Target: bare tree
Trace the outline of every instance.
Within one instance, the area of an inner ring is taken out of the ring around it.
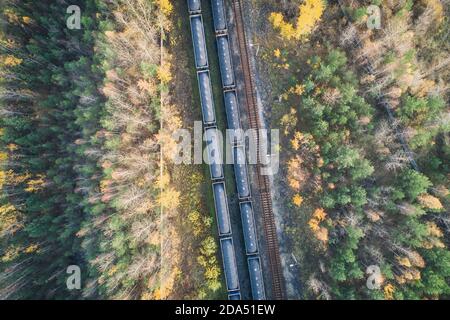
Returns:
[[[402,150],[398,150],[398,151],[391,155],[389,157],[385,165],[386,170],[390,171],[394,171],[394,172],[402,169],[409,165],[409,158],[406,153]]]
[[[331,298],[328,285],[324,282],[319,280],[313,275],[312,274],[307,283],[308,287],[308,289],[320,298],[324,299],[325,300],[330,300]]]

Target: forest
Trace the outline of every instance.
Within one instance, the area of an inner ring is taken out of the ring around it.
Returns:
[[[221,294],[222,279],[217,257],[217,245],[210,233],[212,219],[201,192],[204,173],[199,167],[192,167],[188,171],[176,170],[164,159],[173,147],[170,133],[181,126],[183,120],[179,114],[183,106],[172,79],[186,75],[172,67],[172,52],[179,44],[180,33],[171,32],[179,17],[170,1],[127,0],[109,1],[28,1],[2,0],[0,4],[2,23],[0,61],[1,83],[0,145],[1,149],[0,194],[0,299],[161,299],[181,297],[203,298]],[[66,268],[72,265],[80,266],[82,278],[82,290],[68,290],[66,286]],[[72,5],[79,6],[81,13],[80,29],[71,29],[66,25],[71,13],[65,10]],[[196,238],[182,249],[181,234],[192,235]],[[174,179],[189,179],[191,184],[179,187]],[[184,268],[182,262],[192,255],[197,258]],[[183,223],[187,218],[193,223],[187,225]],[[189,284],[179,280],[187,277]],[[186,54],[176,59],[187,59]]]
[[[449,204],[449,158],[450,154],[448,92],[449,70],[448,24],[449,2],[433,0],[413,1],[283,1],[281,6],[269,1],[260,0],[253,3],[264,13],[270,26],[259,25],[269,34],[257,40],[263,49],[261,68],[270,78],[271,95],[277,100],[270,111],[271,126],[279,126],[284,142],[281,149],[283,175],[278,182],[279,188],[290,195],[290,203],[284,202],[286,216],[285,229],[288,234],[289,247],[299,260],[301,271],[296,276],[306,289],[300,294],[307,299],[427,299],[446,298],[450,297]],[[367,9],[368,5],[378,5],[382,19],[380,30],[368,28],[371,17]],[[378,267],[381,277],[375,289],[366,285],[372,266]]]

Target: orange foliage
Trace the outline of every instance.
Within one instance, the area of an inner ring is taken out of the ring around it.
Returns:
[[[2,57],[1,62],[4,65],[9,67],[13,67],[21,64],[23,60],[19,58],[17,58],[11,55],[7,55]]]
[[[395,287],[391,284],[387,284],[384,288],[383,290],[385,299],[388,300],[393,300],[393,295],[395,291]]]
[[[442,210],[443,208],[443,206],[439,199],[431,195],[427,194],[423,194],[418,197],[418,199],[419,203],[424,207],[433,210]]]
[[[320,227],[316,234],[315,234],[317,239],[324,243],[327,243],[329,238],[328,237],[328,229],[324,227]]]
[[[436,224],[437,223],[432,222],[428,222],[427,225],[427,230],[430,236],[438,237],[442,237],[443,236],[443,232],[442,231]]]
[[[324,227],[320,226],[320,223],[324,221],[326,219],[327,215],[323,208],[319,208],[314,211],[314,212],[311,219],[307,222],[310,228],[314,233],[317,239],[324,243],[327,243],[328,239],[328,229]]]
[[[317,209],[316,209],[313,215],[313,218],[320,222],[324,221],[327,215],[323,208],[319,208]]]

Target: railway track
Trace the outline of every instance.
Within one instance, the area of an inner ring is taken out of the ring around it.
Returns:
[[[279,247],[272,204],[269,178],[262,174],[259,134],[256,134],[255,140],[257,147],[257,157],[258,161],[257,168],[257,180],[262,208],[264,231],[266,241],[268,249],[268,255],[271,274],[273,296],[276,300],[285,298],[284,289],[284,284]],[[249,123],[249,127],[257,132],[262,128],[257,107],[257,102],[254,81],[252,77],[249,59],[247,38],[245,34],[242,5],[240,0],[233,0],[233,7],[238,38],[239,49],[244,79],[245,89],[246,107]]]

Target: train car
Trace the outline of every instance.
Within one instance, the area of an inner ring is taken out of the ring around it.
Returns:
[[[224,88],[233,88],[235,85],[234,71],[233,68],[231,56],[229,45],[228,36],[226,35],[222,35],[216,37],[217,46],[220,69],[221,74],[222,84]]]
[[[233,146],[232,150],[235,176],[236,185],[239,199],[244,199],[249,198],[251,194],[250,191],[250,187],[248,179],[247,170],[246,160],[245,155],[245,146]]]
[[[229,210],[226,190],[224,182],[218,182],[212,184],[216,215],[219,233],[219,236],[231,235],[232,231],[231,230],[231,226]]]
[[[233,144],[242,143],[243,139],[243,133],[241,129],[239,105],[237,97],[237,94],[235,90],[229,90],[224,92],[224,103],[226,112],[227,120],[227,128],[234,131],[229,132],[230,139]]]
[[[188,4],[188,9],[190,14],[191,14],[201,13],[201,0],[187,0]]]
[[[205,34],[203,24],[202,15],[195,15],[191,16],[190,15],[191,31],[194,50],[195,63],[197,69],[203,69],[208,68],[208,61]]]
[[[218,131],[216,127],[210,127],[205,129],[205,133],[204,138],[205,138],[208,155],[208,160],[210,168],[211,179],[214,180],[223,179],[224,175],[223,174],[223,161],[221,145],[222,146],[221,136]]]
[[[238,292],[234,292],[236,293],[230,293],[228,296],[228,300],[241,300],[241,294]]]
[[[261,266],[261,262],[259,257],[249,257],[247,261],[248,261],[248,265],[250,278],[250,282],[252,291],[252,296],[254,300],[266,300],[265,294],[264,283]]]
[[[228,292],[229,291],[236,291],[240,289],[238,272],[233,242],[231,237],[225,238],[220,239],[220,243],[222,254],[223,259],[224,271],[226,282]]]
[[[214,27],[216,34],[225,33],[227,32],[227,22],[225,10],[224,1],[222,0],[211,0],[212,10],[213,13]]]
[[[214,105],[212,87],[210,78],[210,74],[208,70],[204,70],[197,72],[198,83],[203,117],[203,122],[205,126],[214,125],[216,122],[215,110]]]
[[[241,202],[240,205],[241,218],[242,222],[244,238],[245,246],[247,255],[258,254],[258,243],[256,233],[256,227],[254,217],[254,213],[252,203],[250,200],[245,202]]]

